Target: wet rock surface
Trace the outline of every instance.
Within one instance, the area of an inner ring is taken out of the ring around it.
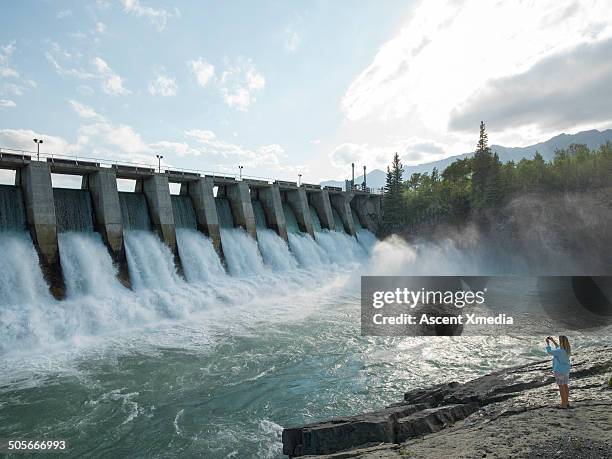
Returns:
[[[459,458],[508,457],[542,458],[555,457],[597,458],[612,457],[612,388],[607,384],[612,374],[612,346],[595,350],[574,353],[570,387],[570,410],[558,409],[559,397],[549,360],[531,363],[498,371],[464,383],[454,382],[406,392],[403,401],[377,411],[283,430],[283,453],[292,457],[359,458],[422,458],[455,457]]]

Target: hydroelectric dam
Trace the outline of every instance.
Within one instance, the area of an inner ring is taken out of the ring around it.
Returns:
[[[257,258],[272,264],[292,264],[285,257],[277,255],[279,250],[290,250],[299,264],[307,264],[312,256],[325,257],[325,246],[314,249],[305,247],[333,236],[354,239],[362,232],[374,233],[378,227],[381,211],[381,195],[364,189],[329,187],[276,180],[265,180],[136,165],[50,156],[38,159],[33,154],[0,151],[0,169],[14,170],[15,185],[0,185],[0,232],[28,232],[36,250],[41,271],[52,295],[57,299],[64,299],[67,289],[61,254],[61,235],[69,233],[99,234],[117,269],[116,276],[125,287],[133,287],[134,283],[141,283],[147,275],[130,267],[140,250],[147,251],[142,241],[155,235],[170,253],[176,273],[188,279],[193,266],[185,266],[192,254],[189,248],[190,238],[196,232],[206,240],[217,259],[218,268],[239,276]],[[81,189],[52,187],[52,174],[63,174],[81,177]],[[118,191],[118,179],[134,180],[134,190],[130,192]],[[170,186],[173,182],[180,187],[180,194],[171,194]],[[132,251],[125,249],[131,239]]]

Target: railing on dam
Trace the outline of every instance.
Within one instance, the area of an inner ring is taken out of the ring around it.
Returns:
[[[0,147],[0,163],[4,160],[23,162],[38,161],[50,163],[57,166],[66,165],[88,168],[113,168],[119,171],[130,169],[135,171],[151,173],[162,172],[170,176],[200,177],[205,176],[238,181],[247,180],[270,184],[275,183],[298,186],[296,182],[288,182],[267,177],[199,169],[176,167],[170,164],[162,165],[156,164],[155,159],[148,162],[137,162],[114,159],[50,153]],[[355,188],[355,191],[361,191],[376,195],[383,194],[384,190],[380,188],[371,188],[359,189]],[[303,183],[302,186],[308,189],[321,189],[321,185]],[[341,187],[332,187],[326,186],[325,189],[343,191]]]
[[[69,155],[44,152],[40,152],[39,157],[42,162],[56,163],[71,161],[77,164],[90,166],[94,165],[103,168],[130,167],[170,173],[182,173],[186,175],[209,176],[213,177],[230,178],[237,180],[252,180],[265,181],[269,183],[273,183],[274,179],[268,177],[264,177],[244,174],[241,175],[230,172],[224,172],[200,169],[175,167],[169,164],[166,165],[162,164],[160,168],[154,159],[150,162],[140,162],[126,161],[117,159],[99,158],[76,155]],[[0,147],[0,161],[4,155],[9,155],[21,158],[25,161],[36,161],[38,153],[35,151],[15,149]]]

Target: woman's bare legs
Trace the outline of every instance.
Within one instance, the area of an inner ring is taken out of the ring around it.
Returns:
[[[568,407],[569,389],[568,385],[559,385],[559,391],[561,399],[561,408],[566,408]]]

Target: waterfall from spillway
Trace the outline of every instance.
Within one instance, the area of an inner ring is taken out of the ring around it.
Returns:
[[[151,223],[145,195],[141,193],[129,192],[119,192],[119,196],[124,230],[151,230]]]
[[[330,262],[329,258],[323,249],[309,234],[303,233],[288,233],[289,245],[291,250],[295,255],[300,265],[305,268],[309,268],[318,267]]]
[[[318,232],[322,231],[322,226],[317,212],[313,205],[309,205],[309,209],[313,226],[314,232]]]
[[[195,230],[197,229],[197,222],[194,208],[190,197],[181,195],[172,195],[171,200],[175,225],[176,228],[189,228]]]
[[[355,209],[351,207],[351,213],[354,225],[357,232],[362,229],[363,229],[363,227],[359,218],[359,216],[355,210]]]
[[[25,232],[8,232],[0,231],[0,254],[2,254],[2,261],[0,265],[0,316],[12,313],[2,308],[7,307],[21,308],[33,302],[51,298],[48,289],[39,266],[38,256],[29,234]],[[5,323],[1,319],[0,323]]]
[[[334,207],[332,205],[332,212],[334,220],[334,228],[336,232],[340,232],[344,233],[345,232],[344,225],[343,221],[340,215]]]
[[[271,229],[257,229],[259,248],[265,264],[275,270],[284,271],[297,268],[298,263],[289,250],[289,247],[287,243]]]
[[[7,185],[0,185],[0,231],[24,231],[26,228],[26,217],[22,194],[19,187]]]
[[[370,253],[374,246],[378,240],[375,235],[375,234],[370,231],[366,229],[360,229],[356,235],[358,241],[367,253]]]
[[[268,227],[265,213],[262,205],[259,200],[254,199],[252,202],[252,206],[255,220],[257,229],[265,229]]]
[[[191,283],[204,282],[216,277],[225,275],[225,271],[210,239],[201,233],[195,230],[186,228],[177,228],[176,233],[178,248],[183,268],[187,281]]]
[[[218,213],[219,223],[222,228],[234,228],[234,221],[231,208],[229,201],[225,198],[220,197],[216,197],[215,200],[217,212]]]
[[[241,228],[222,228],[220,230],[223,249],[229,272],[232,275],[240,277],[261,273],[264,269],[263,260],[258,249],[257,242]]]
[[[282,271],[297,268],[297,262],[289,250],[288,244],[274,231],[267,227],[265,212],[261,203],[259,200],[253,200],[252,203],[257,229],[257,234],[259,250],[266,266],[269,266],[274,270]]]
[[[351,210],[355,228],[356,230],[356,236],[359,243],[368,254],[373,247],[377,240],[376,236],[362,225],[357,212],[354,208],[351,207]]]
[[[244,229],[234,227],[234,220],[230,204],[226,198],[216,197],[215,200],[221,228],[220,231],[224,255],[228,268],[229,274],[240,277],[257,274],[264,269],[262,257],[258,249],[257,243],[252,237],[248,235]]]
[[[344,264],[361,261],[365,256],[366,252],[363,246],[359,244],[357,240],[346,233],[340,216],[336,210],[332,207],[332,211],[335,223],[335,231],[330,231],[326,229],[322,229],[318,215],[315,209],[311,205],[311,215],[314,225],[317,230],[315,236],[319,250],[316,254],[308,255],[316,259],[321,259],[321,262]]]
[[[300,233],[299,225],[296,217],[291,206],[288,202],[283,202],[282,206],[286,222],[287,230],[290,233]]]
[[[53,188],[53,194],[58,232],[78,231],[83,232],[87,231],[90,232],[94,230],[92,204],[89,190],[58,188]]]
[[[2,259],[0,266],[0,356],[11,351],[22,349],[31,346],[37,346],[40,341],[29,332],[33,328],[38,329],[42,335],[46,335],[47,323],[47,318],[41,305],[53,302],[39,266],[38,256],[30,237],[26,232],[8,232],[0,231],[0,252]]]
[[[99,234],[94,232],[61,232],[58,237],[62,269],[66,284],[68,296],[72,298],[82,295],[109,296],[110,292],[120,287],[116,280],[117,270],[113,263],[109,253]]]
[[[164,289],[175,285],[178,279],[174,263],[173,257],[168,247],[158,238],[156,234],[148,231],[136,230],[133,230],[124,232],[124,238],[129,271],[132,284],[134,289],[141,289],[145,288],[154,289]]]
[[[283,203],[283,207],[285,218],[287,222],[289,246],[296,259],[302,267],[308,268],[320,266],[329,261],[329,259],[321,248],[309,234],[300,232],[296,218],[291,207],[288,203]],[[316,221],[313,219],[313,226],[320,228],[320,223],[317,216]]]
[[[117,270],[100,234],[92,230],[94,221],[89,191],[55,189],[58,223],[61,230],[58,235],[60,257],[67,295],[64,301],[56,301],[50,294],[39,265],[37,252],[26,229],[26,216],[20,189],[12,186],[0,187],[0,253],[4,257],[0,267],[0,355],[16,350],[79,344],[108,333],[123,332],[132,327],[173,319],[191,319],[191,314],[214,313],[220,317],[226,314],[217,305],[257,305],[252,310],[257,311],[272,299],[291,295],[316,279],[338,272],[331,264],[343,264],[359,258],[355,253],[363,253],[354,239],[343,233],[321,230],[316,211],[310,210],[317,239],[299,231],[297,220],[290,206],[285,203],[284,210],[289,226],[289,245],[273,231],[263,226],[265,215],[260,202],[254,202],[259,243],[241,228],[234,228],[230,203],[221,197],[217,202],[222,224],[221,235],[229,276],[225,272],[210,240],[194,228],[193,207],[187,197],[174,197],[173,204],[177,225],[177,242],[187,283],[177,275],[172,254],[152,229],[145,195],[141,193],[120,193],[126,254],[133,290],[126,289],[116,278]]]

